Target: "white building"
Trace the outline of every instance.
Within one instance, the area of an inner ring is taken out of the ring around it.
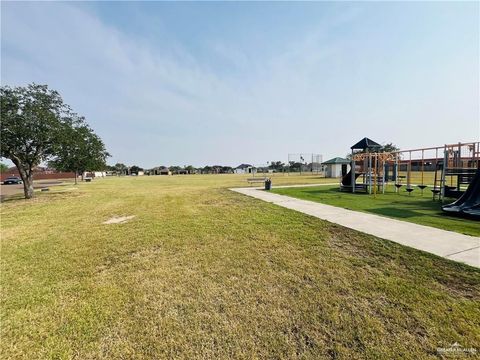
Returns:
[[[83,178],[94,178],[103,177],[107,176],[106,172],[98,171],[92,171],[90,172],[84,172],[83,174]]]
[[[334,158],[322,163],[322,164],[325,168],[325,177],[330,178],[338,178],[344,176],[342,175],[346,175],[350,168],[350,161],[346,159],[338,157]]]
[[[239,174],[252,174],[256,173],[256,168],[249,164],[241,164],[234,169],[234,173]]]

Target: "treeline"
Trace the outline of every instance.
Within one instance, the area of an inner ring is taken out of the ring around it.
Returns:
[[[175,165],[171,166],[159,166],[152,168],[146,168],[136,165],[129,166],[122,163],[117,163],[114,165],[108,165],[104,168],[112,175],[137,175],[141,174],[145,175],[188,174],[232,174],[236,172],[236,170],[241,168],[241,165],[235,168],[230,166],[220,165],[209,165],[201,167],[195,167],[191,165],[185,166],[179,166]],[[295,172],[315,170],[315,166],[312,166],[312,163],[289,162],[287,164],[281,161],[272,161],[263,166],[254,166],[246,164],[241,164],[257,172]]]
[[[199,167],[195,167],[191,165],[185,166],[159,166],[152,168],[144,168],[136,165],[128,166],[122,163],[118,163],[114,165],[107,165],[105,170],[118,175],[137,175],[142,173],[145,175],[179,174],[230,174],[234,173],[234,167],[218,165]]]

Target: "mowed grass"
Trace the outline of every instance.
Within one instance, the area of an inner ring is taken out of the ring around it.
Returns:
[[[79,185],[77,191],[44,193],[34,201],[10,201],[1,205],[1,359],[134,359],[209,358],[342,359],[373,358],[380,359],[437,358],[436,347],[448,347],[456,341],[465,347],[480,347],[480,271],[476,269],[357,232],[229,191],[227,187],[245,185],[245,177],[234,175],[211,176],[139,177],[105,179]],[[315,177],[276,177],[274,184],[320,182]],[[106,225],[101,223],[115,215],[136,215],[129,223]]]
[[[437,200],[433,202],[431,192],[426,188],[422,197],[420,189],[416,188],[409,196],[404,187],[400,189],[399,193],[395,193],[395,189],[393,185],[387,186],[385,194],[378,193],[375,198],[373,194],[357,193],[353,194],[339,191],[339,186],[325,186],[302,188],[283,188],[272,189],[273,192],[280,194],[340,207],[357,211],[365,212],[438,228],[474,236],[480,236],[480,222],[474,220],[448,215],[441,210],[441,206],[454,201],[456,199],[448,199],[443,203]]]

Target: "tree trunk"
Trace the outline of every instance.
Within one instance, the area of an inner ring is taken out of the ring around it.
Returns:
[[[24,179],[23,180],[24,190],[25,198],[28,199],[33,198],[34,196],[34,190],[33,183],[33,179],[31,174],[30,174]]]
[[[31,168],[27,165],[21,166],[23,165],[16,161],[13,162],[16,166],[18,170],[23,183],[24,189],[24,195],[26,199],[29,199],[34,197],[33,177]]]
[[[78,171],[75,171],[75,185],[77,185]]]

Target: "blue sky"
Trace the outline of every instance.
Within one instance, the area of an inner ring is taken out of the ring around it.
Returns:
[[[110,161],[149,167],[160,165],[264,164],[272,160],[286,161],[288,153],[311,152],[323,154],[325,159],[346,154],[353,143],[365,136],[382,143],[392,142],[405,149],[480,139],[479,70],[479,2],[394,3],[382,2],[229,3],[116,2],[1,2],[1,85],[24,85],[30,82],[44,83],[61,92],[66,102],[83,115],[102,138],[113,156]]]

